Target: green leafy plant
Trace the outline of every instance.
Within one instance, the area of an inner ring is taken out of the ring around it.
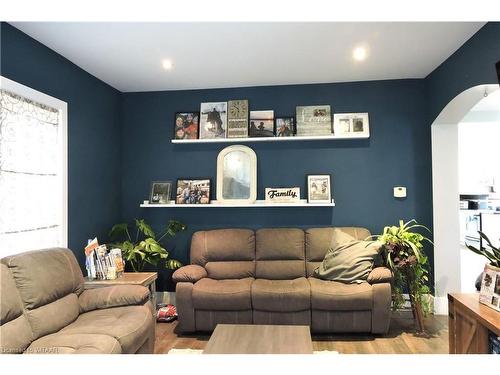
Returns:
[[[393,291],[393,308],[398,309],[402,307],[405,301],[403,294],[404,286],[407,289],[415,317],[416,317],[419,330],[423,330],[423,322],[422,313],[425,317],[431,310],[430,301],[425,297],[430,293],[429,282],[429,269],[428,258],[424,252],[424,242],[432,243],[432,241],[417,231],[419,229],[423,229],[431,233],[429,229],[423,225],[418,224],[414,219],[405,223],[401,220],[398,226],[386,226],[382,234],[376,236],[378,241],[382,243],[384,249],[383,254],[386,265],[394,272]]]
[[[490,248],[484,247],[478,249],[472,246],[473,245],[466,244],[466,247],[470,250],[479,255],[486,257],[492,266],[499,267],[500,269],[500,248],[493,246],[492,242],[489,239],[482,231],[477,231],[483,240],[484,239]]]
[[[166,269],[176,269],[183,265],[177,260],[173,259],[169,259],[169,252],[162,246],[161,242],[166,236],[173,237],[180,231],[186,230],[186,225],[176,220],[170,220],[165,230],[157,239],[155,234],[150,225],[146,223],[144,219],[135,219],[136,233],[134,242],[129,231],[129,227],[127,223],[115,224],[109,233],[110,240],[118,241],[111,244],[111,246],[120,248],[125,261],[130,263],[133,271],[138,272],[142,271],[147,263],[156,266],[163,262]]]

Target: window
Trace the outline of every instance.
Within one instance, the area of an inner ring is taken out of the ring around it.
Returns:
[[[58,246],[67,247],[67,134],[66,130],[67,118],[67,107],[66,103],[5,78],[1,76],[0,103],[0,257],[30,250]]]

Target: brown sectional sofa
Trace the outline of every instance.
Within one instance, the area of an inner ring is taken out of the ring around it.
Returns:
[[[153,353],[155,336],[155,322],[152,312],[153,307],[149,301],[149,290],[143,286],[124,285],[85,290],[83,275],[72,252],[67,249],[55,248],[24,253],[4,258],[0,260],[0,294],[1,298],[0,313],[0,353],[82,353],[86,354],[105,353]]]
[[[391,272],[385,267],[374,268],[366,281],[359,284],[346,284],[313,278],[314,269],[320,265],[330,245],[367,237],[371,234],[367,229],[352,227],[329,227],[304,230],[293,228],[260,229],[256,231],[245,229],[223,229],[197,232],[193,234],[191,246],[191,264],[178,269],[173,276],[176,286],[176,299],[179,322],[178,328],[181,332],[212,331],[218,323],[249,324],[282,324],[309,325],[313,332],[322,333],[341,332],[367,332],[383,334],[388,332],[391,313]]]

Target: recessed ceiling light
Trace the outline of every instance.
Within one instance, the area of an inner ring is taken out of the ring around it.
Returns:
[[[165,70],[171,70],[173,67],[173,63],[172,61],[168,59],[164,59],[162,62],[162,65]]]
[[[354,60],[358,61],[362,61],[365,60],[368,54],[366,48],[362,46],[358,46],[360,47],[356,47],[353,51],[353,56]]]

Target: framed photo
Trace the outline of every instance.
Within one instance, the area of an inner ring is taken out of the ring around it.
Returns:
[[[264,111],[251,111],[250,114],[249,137],[274,137],[274,110],[266,110]]]
[[[308,203],[331,203],[331,179],[329,174],[325,174],[323,175],[308,175],[307,178]]]
[[[339,113],[334,115],[334,133],[336,136],[351,137],[363,137],[367,138],[370,134],[369,129],[369,122],[368,113]]]
[[[214,103],[201,103],[200,116],[200,121],[199,138],[203,139],[226,138],[227,126],[227,102],[216,102]]]
[[[187,178],[177,179],[176,196],[176,204],[210,204],[210,197],[211,181],[209,178],[193,179]]]
[[[330,105],[322,105],[318,106],[296,106],[296,132],[297,136],[325,136],[332,135],[332,126],[331,109]]]
[[[199,123],[199,112],[179,112],[175,114],[174,139],[198,139]]]
[[[149,203],[152,204],[169,204],[171,196],[172,182],[170,181],[152,181]]]
[[[229,100],[228,103],[228,117],[227,134],[227,138],[248,138],[249,113],[249,109],[248,100]]]
[[[275,119],[275,136],[280,137],[290,137],[295,135],[296,131],[294,117],[280,117]]]

